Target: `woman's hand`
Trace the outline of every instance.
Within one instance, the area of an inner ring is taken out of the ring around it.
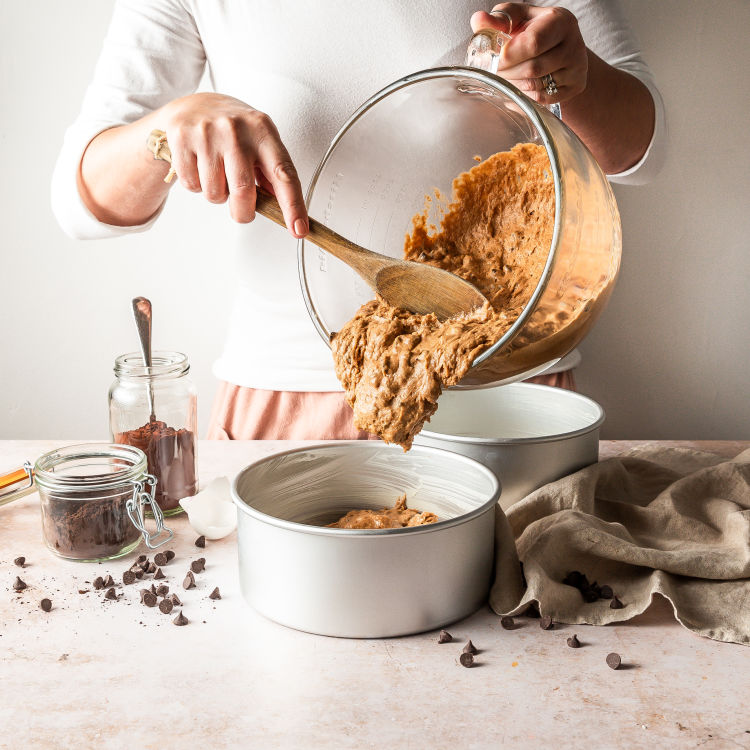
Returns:
[[[229,202],[231,218],[240,223],[247,223],[255,218],[256,182],[276,195],[288,228],[296,238],[308,233],[307,215],[301,186],[292,160],[269,116],[232,97],[211,93],[199,93],[172,101],[160,110],[162,126],[166,133],[172,156],[172,165],[182,185],[192,192],[202,192],[211,203]]]
[[[471,27],[475,33],[484,28],[493,28],[510,34],[511,38],[502,48],[498,73],[534,100],[545,105],[567,101],[581,94],[587,87],[589,65],[588,52],[580,32],[576,17],[567,9],[556,7],[538,7],[521,3],[502,3],[495,6],[490,14],[482,11],[474,13],[471,19]],[[542,77],[552,75],[554,85],[549,88],[556,93],[547,93],[549,79],[543,82]]]

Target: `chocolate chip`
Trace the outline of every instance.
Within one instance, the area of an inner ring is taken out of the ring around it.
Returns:
[[[613,590],[609,585],[605,584],[600,587],[599,594],[601,598],[606,599],[612,599],[613,595]]]
[[[221,598],[220,592],[218,587],[217,587],[209,594],[209,598],[213,600],[220,600]]]
[[[175,552],[171,550],[166,550],[164,553],[167,559],[167,562],[170,562],[175,556]]]
[[[474,657],[471,653],[467,652],[462,652],[459,658],[460,664],[465,667],[472,667],[474,663]]]
[[[567,641],[567,645],[571,648],[578,648],[582,645],[578,639],[576,634],[574,634],[574,635],[568,638]]]
[[[157,590],[154,584],[152,583],[150,587],[151,592],[155,595],[157,595]]]
[[[47,598],[43,598],[40,603],[40,605],[41,609],[45,612],[50,612],[52,608],[52,604],[51,600]]]
[[[150,563],[147,568],[144,572],[151,574],[155,573],[157,569],[157,567],[154,563]]]
[[[170,614],[174,606],[173,602],[168,598],[164,598],[159,604],[159,610],[164,614]]]
[[[13,587],[16,592],[19,592],[27,588],[27,584],[19,577],[16,577]]]
[[[113,580],[112,576],[108,574],[104,579],[103,582],[103,587],[111,587],[115,585],[115,581]]]
[[[590,588],[586,588],[581,590],[581,594],[583,599],[586,603],[593,603],[599,599],[599,594],[595,590]]]
[[[131,570],[128,570],[123,573],[123,585],[130,585],[134,583],[136,579],[135,573]]]
[[[89,590],[85,589],[79,589],[78,592],[80,594],[85,594],[89,593]]]
[[[625,605],[621,602],[617,596],[613,595],[612,599],[610,603],[610,608],[613,609],[619,609],[624,608]]]
[[[161,596],[163,597],[167,595],[169,591],[169,586],[165,584],[163,584],[156,588],[156,592],[157,596]]]
[[[515,622],[512,616],[502,616],[500,622],[502,627],[507,630],[512,630],[515,626]]]
[[[205,568],[205,558],[199,558],[191,563],[191,568],[192,572],[197,573],[202,572]]]
[[[104,586],[104,580],[101,576],[97,576],[94,580],[92,585],[95,590],[100,590],[105,587]]]
[[[164,552],[160,552],[155,555],[154,559],[154,563],[159,567],[167,565],[169,561],[165,553]]]
[[[25,562],[26,558],[24,556],[20,556],[14,559],[14,564],[22,568],[25,566]]]
[[[173,621],[174,625],[181,626],[188,625],[189,621],[184,615],[181,610],[178,615]]]
[[[188,590],[195,587],[195,579],[192,571],[188,571],[188,572],[182,584],[184,589]]]
[[[206,544],[206,540],[204,535],[200,535],[195,541],[195,546],[201,548],[205,548]]]
[[[144,575],[144,571],[140,568],[137,569],[133,571],[137,579],[140,580],[142,579]]]
[[[152,607],[156,606],[157,602],[157,597],[155,593],[149,589],[142,589],[140,592],[141,604],[142,602],[145,606]]]
[[[614,670],[618,669],[621,665],[621,658],[619,654],[613,652],[608,654],[606,658],[606,662],[609,667]]]
[[[106,591],[104,598],[110,600],[115,600],[117,599],[117,595],[114,588],[112,587]]]
[[[547,615],[543,615],[540,620],[540,625],[541,629],[546,630],[553,629],[554,625],[551,616]]]
[[[144,554],[142,554],[137,557],[135,562],[138,564],[141,564],[147,561],[147,556]]]
[[[172,593],[170,597],[170,598],[172,602],[175,606],[182,606],[182,603],[176,593]]]
[[[462,650],[463,653],[468,653],[473,655],[477,653],[477,649],[476,648],[473,644],[471,640],[469,640]]]
[[[438,637],[438,643],[441,644],[447,643],[452,641],[452,637],[450,633],[445,630],[441,630]]]
[[[578,571],[570,571],[565,577],[561,583],[577,588],[586,587],[588,586],[588,581],[585,575]]]

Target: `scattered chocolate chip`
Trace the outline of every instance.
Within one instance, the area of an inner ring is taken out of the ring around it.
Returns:
[[[165,553],[164,552],[160,552],[155,555],[154,559],[154,563],[159,567],[167,565],[169,561]]]
[[[613,609],[619,609],[624,608],[625,605],[621,602],[617,596],[613,595],[612,599],[610,603],[610,608]]]
[[[515,626],[515,622],[512,616],[502,616],[500,622],[502,627],[507,630],[512,630]]]
[[[126,570],[123,574],[123,585],[130,585],[134,583],[136,579],[135,573],[131,570]]]
[[[174,606],[173,602],[168,598],[164,598],[159,604],[159,610],[164,614],[170,614]]]
[[[175,556],[175,552],[171,550],[166,550],[164,553],[167,559],[167,562],[170,562]]]
[[[551,616],[547,615],[543,615],[540,620],[540,625],[541,629],[546,630],[553,629],[554,625]]]
[[[582,645],[578,639],[576,634],[574,634],[574,635],[568,638],[567,641],[567,645],[571,648],[578,648]]]
[[[565,577],[561,583],[577,588],[586,587],[588,583],[586,576],[578,571],[570,571]]]
[[[195,541],[195,546],[201,548],[205,548],[206,544],[206,540],[204,535],[200,535]]]
[[[150,561],[147,559],[135,565],[142,571],[142,572],[147,573],[150,565]]]
[[[601,598],[606,599],[612,599],[613,595],[613,590],[609,585],[605,584],[600,587],[599,594]]]
[[[157,602],[157,597],[155,593],[149,589],[142,589],[140,592],[140,597],[141,601],[145,606],[152,607],[156,606]]]
[[[586,603],[593,603],[599,599],[598,593],[594,590],[590,588],[587,588],[580,591],[583,598]]]
[[[606,658],[606,662],[609,667],[614,670],[618,669],[621,665],[621,658],[619,654],[613,652],[608,654]]]
[[[169,591],[169,586],[165,584],[162,584],[156,588],[156,592],[157,596],[161,596],[163,597],[167,595]]]
[[[474,663],[474,657],[471,653],[467,652],[462,652],[459,658],[460,664],[465,667],[472,667]]]
[[[462,650],[463,653],[468,653],[473,655],[477,653],[477,649],[476,648],[473,644],[471,640],[469,640]]]
[[[157,569],[157,567],[154,563],[150,563],[144,572],[151,574],[155,573]]]
[[[89,593],[89,590],[87,589],[79,589],[78,592],[80,595]]]
[[[19,567],[23,568],[25,566],[25,562],[26,558],[24,556],[20,556],[14,559],[14,564]]]
[[[135,563],[139,564],[143,563],[147,561],[147,556],[144,554],[142,554],[137,557]]]
[[[101,576],[97,576],[94,580],[92,585],[95,590],[100,590],[105,587],[104,586],[104,580]]]
[[[15,581],[13,585],[13,589],[17,592],[19,592],[27,588],[27,584],[21,579],[17,576]]]
[[[170,598],[172,602],[175,606],[182,606],[182,603],[176,593],[172,593],[170,597]]]
[[[195,579],[192,571],[188,571],[188,572],[182,584],[184,589],[188,590],[195,587]]]
[[[115,581],[113,580],[112,576],[108,574],[104,579],[103,582],[103,587],[111,587],[115,585]]]
[[[157,590],[155,584],[152,583],[150,587],[150,591],[155,595],[157,595]]]
[[[191,569],[193,573],[198,573],[202,572],[205,568],[205,558],[199,558],[191,563]]]
[[[209,594],[209,598],[213,600],[219,600],[221,599],[221,595],[218,587],[217,587]]]
[[[140,580],[142,579],[144,575],[144,571],[142,569],[138,568],[138,569],[133,571],[136,577],[136,579]]]
[[[184,615],[182,611],[180,611],[177,617],[173,621],[174,625],[181,626],[188,625],[189,621]]]
[[[438,643],[441,644],[447,643],[452,641],[452,637],[450,633],[445,630],[441,630],[438,637]]]
[[[114,588],[110,587],[106,592],[104,596],[105,599],[111,600],[115,600],[117,599],[117,595]]]
[[[47,598],[43,598],[40,603],[40,605],[41,609],[45,612],[50,612],[52,608],[52,604],[51,600]]]

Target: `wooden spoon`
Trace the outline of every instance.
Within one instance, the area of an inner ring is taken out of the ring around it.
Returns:
[[[487,300],[476,287],[469,282],[445,270],[423,263],[395,259],[363,248],[348,240],[310,216],[308,239],[354,269],[372,289],[391,305],[418,314],[434,313],[438,319],[443,320],[471,311],[483,305]],[[274,195],[257,185],[256,211],[284,228],[285,224],[282,212]],[[171,155],[164,131],[153,130],[148,138],[147,145],[154,157],[171,163]],[[170,182],[175,173],[171,168],[165,178],[165,182]]]

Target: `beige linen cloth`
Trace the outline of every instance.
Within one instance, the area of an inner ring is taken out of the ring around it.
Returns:
[[[622,456],[606,460],[543,487],[510,508],[506,517],[498,507],[495,580],[490,595],[490,605],[497,614],[520,614],[534,601],[542,614],[562,623],[586,623],[600,625],[629,619],[647,609],[654,594],[661,594],[671,602],[678,622],[699,635],[722,641],[750,644],[750,448],[730,460],[696,450],[651,446],[642,446]],[[583,573],[592,581],[610,585],[625,608],[612,610],[608,599],[585,604],[578,589],[560,582],[574,569]],[[528,586],[523,588],[519,559]]]

